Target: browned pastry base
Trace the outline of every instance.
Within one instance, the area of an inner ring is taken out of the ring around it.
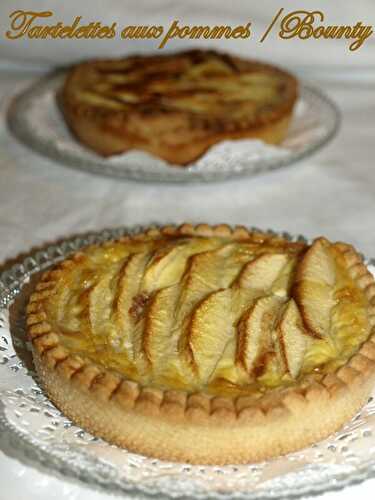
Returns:
[[[81,354],[71,351],[62,341],[66,332],[53,331],[49,320],[50,306],[58,296],[56,284],[85,260],[81,252],[45,274],[31,298],[28,308],[29,335],[32,340],[35,365],[45,390],[54,403],[72,420],[95,435],[135,452],[163,459],[193,463],[217,464],[244,463],[258,461],[297,450],[329,436],[355,415],[368,398],[375,379],[375,343],[374,318],[375,286],[373,278],[351,246],[343,243],[330,244],[324,239],[316,240],[315,246],[304,248],[304,244],[291,244],[279,238],[260,233],[250,233],[241,226],[233,229],[223,225],[215,227],[200,225],[196,227],[187,224],[179,228],[167,227],[136,236],[137,241],[148,241],[153,238],[206,237],[222,238],[234,242],[263,244],[278,251],[297,251],[301,258],[297,279],[302,287],[306,285],[304,273],[319,272],[328,262],[319,262],[316,269],[316,257],[323,248],[332,248],[345,269],[345,288],[339,288],[340,293],[351,294],[353,301],[364,300],[367,335],[349,359],[335,369],[325,371],[315,370],[280,386],[267,390],[257,400],[245,394],[213,394],[209,392],[157,388],[135,382],[113,369],[88,360]],[[306,314],[305,323],[316,324],[309,316],[309,306],[301,290],[293,292],[296,301],[300,300]],[[353,310],[350,314],[359,317],[364,311]],[[132,237],[122,240],[126,246]]]
[[[259,139],[269,144],[280,144],[286,135],[291,118],[291,113],[287,115],[275,123],[268,125],[238,132],[217,134],[207,138],[177,145],[171,144],[156,144],[143,142],[141,141],[137,143],[135,138],[130,138],[127,133],[121,134],[121,131],[113,131],[109,127],[104,125],[99,129],[97,123],[87,119],[86,117],[75,114],[66,109],[65,114],[67,122],[79,140],[84,144],[102,156],[108,157],[116,154],[120,154],[133,149],[140,149],[159,157],[172,164],[180,166],[185,166],[196,160],[201,156],[212,146],[217,143],[225,140],[248,139]],[[130,141],[134,139],[134,143]]]
[[[102,156],[109,156],[135,149],[143,150],[163,159],[172,164],[183,166],[193,162],[213,145],[224,140],[254,138],[273,144],[279,144],[286,135],[297,95],[297,81],[291,75],[273,66],[210,51],[190,51],[177,54],[162,56],[131,57],[121,60],[94,61],[78,65],[69,74],[63,90],[62,107],[68,125],[81,142]]]
[[[161,459],[196,464],[226,465],[256,462],[298,450],[326,438],[351,419],[366,402],[374,384],[375,343],[371,341],[364,350],[371,361],[357,360],[338,374],[320,384],[313,385],[304,395],[290,390],[275,407],[237,409],[238,413],[234,414],[231,409],[227,409],[228,403],[217,400],[217,408],[210,414],[201,404],[193,402],[186,408],[181,407],[180,399],[173,394],[166,394],[161,407],[159,397],[143,391],[142,399],[134,406],[136,387],[127,385],[113,395],[99,384],[89,387],[92,380],[89,374],[76,375],[71,382],[60,372],[41,364],[39,356],[34,352],[36,367],[48,395],[58,408],[74,422],[93,434],[130,451]]]

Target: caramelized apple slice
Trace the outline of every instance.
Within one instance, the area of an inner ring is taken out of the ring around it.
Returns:
[[[179,348],[180,353],[203,383],[208,380],[224,351],[226,345],[233,334],[233,328],[230,309],[232,291],[229,289],[216,291],[200,302],[195,309],[185,327],[185,331],[180,339]]]
[[[88,292],[93,287],[96,282],[96,273],[90,269],[83,269],[78,268],[69,273],[65,273],[58,284],[58,293],[51,297],[49,303],[53,305],[48,311],[51,317],[59,325],[57,326],[67,332],[80,332],[81,328],[81,316],[84,310],[88,311],[88,304],[84,297],[88,296]],[[83,287],[81,289],[81,283],[84,283]]]
[[[335,264],[333,257],[330,252],[330,243],[324,238],[317,238],[314,242],[304,256],[299,265],[297,270],[296,281],[300,281],[304,280],[309,281],[314,281],[320,283],[324,283],[333,287],[336,279]]]
[[[141,342],[141,350],[152,367],[158,366],[159,370],[164,367],[160,365],[163,357],[168,358],[168,353],[173,351],[173,339],[171,337],[172,333],[171,329],[174,321],[173,314],[178,296],[178,285],[174,285],[155,292],[148,305]]]
[[[258,381],[269,387],[277,387],[280,383],[280,378],[283,373],[280,366],[278,353],[271,349],[263,354],[259,357],[254,368],[254,374]]]
[[[293,256],[289,256],[288,262],[286,264],[282,269],[275,281],[274,281],[270,290],[271,293],[280,297],[286,299],[290,296],[290,292],[294,281],[295,271],[298,261],[297,257]]]
[[[325,338],[329,337],[332,308],[337,304],[333,297],[333,289],[327,284],[309,281],[304,281],[299,283],[295,286],[293,296],[299,308],[303,322],[307,330],[313,337],[320,338]]]
[[[297,378],[300,372],[303,363],[305,351],[312,341],[306,333],[303,324],[302,319],[295,301],[292,298],[287,304],[284,310],[276,330],[275,342],[281,365],[284,371],[288,372],[293,379]]]
[[[109,339],[115,332],[115,327],[110,320],[112,309],[112,303],[114,298],[116,286],[117,276],[120,264],[116,263],[111,265],[107,270],[99,275],[96,283],[88,292],[88,321],[93,341],[97,348],[106,350],[108,347]]]
[[[222,355],[219,360],[210,378],[210,381],[217,379],[230,381],[238,381],[238,374],[239,370],[234,361],[236,352],[236,341],[235,336],[232,336],[226,345]]]
[[[150,253],[136,253],[129,256],[123,264],[119,272],[118,283],[114,301],[113,313],[114,321],[117,327],[117,339],[112,338],[113,345],[116,344],[116,339],[120,343],[122,347],[131,352],[132,348],[131,342],[132,336],[132,331],[136,322],[137,317],[134,312],[142,278],[145,267],[150,257]]]
[[[192,310],[195,305],[210,293],[219,289],[228,287],[236,276],[241,265],[241,257],[234,253],[235,247],[232,243],[217,249],[203,252],[190,257],[187,268],[182,280],[182,286],[177,308],[176,323],[177,328],[184,319]]]
[[[185,263],[184,259],[181,258],[184,254],[186,242],[180,244],[176,246],[168,245],[156,251],[150,260],[144,274],[141,289],[150,294],[153,290],[167,286],[178,281],[179,274],[182,274]]]
[[[335,265],[333,258],[329,251],[329,243],[324,238],[317,239],[307,252],[297,268],[296,280],[296,284],[294,288],[293,296],[300,310],[303,322],[305,326],[312,336],[319,338],[323,338],[329,335],[331,311],[336,303],[334,299]]]
[[[145,272],[142,285],[142,289],[147,293],[151,293],[152,291],[176,284],[180,280],[185,268],[187,259],[195,253],[207,250],[213,248],[219,244],[218,240],[212,239],[201,239],[197,238],[189,240],[181,240],[180,244],[175,244],[165,246],[155,252],[153,257],[150,261]]]
[[[223,285],[223,281],[227,281],[223,275],[223,264],[230,256],[233,249],[232,245],[225,245],[218,248],[198,253],[190,257],[186,270],[182,280],[186,290],[204,288],[205,290],[210,289],[214,290]]]
[[[240,287],[247,288],[255,288],[267,292],[278,278],[283,269],[287,265],[289,258],[287,254],[264,254],[257,257],[245,266],[240,275],[237,282]]]
[[[246,372],[251,373],[254,369],[260,357],[264,355],[271,346],[271,334],[273,326],[282,303],[280,299],[274,296],[258,298],[253,305],[243,315],[238,325],[238,335],[236,359],[237,363],[243,367]]]
[[[256,289],[248,289],[238,288],[234,286],[232,289],[231,313],[233,324],[237,325],[240,319],[247,309],[248,309],[252,306],[259,297],[263,297],[264,294],[260,291]]]
[[[259,291],[252,289],[246,289],[234,287],[232,291],[229,311],[231,324],[233,325],[233,334],[228,342],[222,355],[210,379],[210,382],[215,379],[221,380],[230,383],[237,383],[241,380],[245,385],[249,379],[248,375],[236,362],[237,340],[235,333],[235,327],[238,323],[245,310],[248,310],[255,300],[259,298]]]

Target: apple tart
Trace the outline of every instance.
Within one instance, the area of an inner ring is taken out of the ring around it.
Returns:
[[[197,159],[212,145],[224,140],[256,138],[271,144],[279,144],[286,135],[297,95],[297,80],[286,72],[270,65],[212,51],[192,50],[175,54],[146,56],[133,56],[117,60],[100,60],[83,63],[73,68],[69,73],[62,92],[62,108],[68,125],[81,142],[99,154],[105,156],[122,153],[134,149],[145,151],[176,165],[186,165]]]
[[[299,449],[326,437],[354,416],[369,396],[375,379],[375,281],[352,246],[319,238],[311,244],[237,227],[184,224],[154,228],[113,241],[87,247],[43,274],[28,304],[27,321],[35,365],[42,384],[51,400],[72,420],[95,435],[135,452],[167,460],[214,464],[243,463],[262,460]]]

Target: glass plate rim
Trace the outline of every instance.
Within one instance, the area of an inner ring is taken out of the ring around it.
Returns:
[[[123,236],[136,234],[152,227],[161,227],[166,224],[148,224],[146,225],[123,226],[82,233],[74,236],[61,239],[56,243],[47,244],[39,249],[27,252],[20,262],[13,265],[0,273],[0,308],[5,309],[9,307],[31,275],[46,269],[75,252],[87,246],[117,239]],[[163,497],[183,500],[191,497],[173,494],[168,495],[163,489],[151,490],[145,485],[125,484],[123,480],[116,483],[110,474],[88,475],[85,467],[75,463],[71,466],[57,455],[51,463],[51,453],[20,431],[7,420],[5,413],[0,411],[0,433],[7,432],[7,439],[15,447],[21,447],[30,465],[35,466],[33,461],[45,468],[45,472],[56,474],[61,478],[65,477],[78,480],[91,487],[97,488],[101,491],[118,495],[129,495],[134,498],[150,499]],[[332,473],[329,481],[323,481],[317,484],[307,484],[303,486],[284,488],[276,494],[262,489],[250,491],[210,492],[195,493],[195,497],[204,500],[244,499],[253,500],[297,499],[309,495],[318,495],[329,491],[340,490],[348,486],[360,483],[371,478],[375,478],[375,455],[373,459],[357,467],[356,471]],[[264,230],[252,226],[246,228],[252,231],[259,231],[269,234],[282,237],[290,241],[312,242],[301,234],[293,235],[285,231]],[[365,265],[375,266],[375,258],[365,258]],[[299,474],[298,470],[290,475]],[[178,224],[167,224],[173,226]],[[0,410],[2,405],[0,400]]]
[[[231,179],[236,179],[250,177],[287,167],[307,158],[314,154],[330,142],[338,133],[342,120],[341,111],[335,102],[321,89],[309,82],[299,79],[299,100],[303,95],[312,96],[320,101],[330,113],[331,125],[321,137],[311,142],[299,151],[293,151],[284,156],[265,160],[265,165],[261,167],[259,159],[259,166],[254,168],[227,171],[222,173],[218,172],[190,171],[190,175],[182,178],[173,175],[175,168],[171,167],[170,171],[166,171],[162,174],[155,172],[143,170],[117,170],[108,165],[103,170],[103,159],[87,159],[81,158],[73,152],[64,153],[57,147],[55,141],[42,140],[34,134],[33,129],[27,125],[24,115],[32,100],[42,95],[55,85],[61,84],[67,70],[58,70],[46,75],[30,85],[12,97],[7,112],[7,123],[10,131],[22,144],[45,157],[56,162],[61,166],[88,173],[101,177],[116,178],[124,181],[129,180],[139,182],[185,184],[220,182]]]

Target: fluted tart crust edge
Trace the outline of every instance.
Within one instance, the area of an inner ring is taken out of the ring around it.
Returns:
[[[313,375],[305,377],[303,386],[296,385],[273,390],[263,396],[254,405],[254,400],[245,396],[226,397],[172,390],[163,390],[142,386],[113,371],[69,353],[61,344],[57,333],[53,332],[44,309],[44,302],[53,292],[56,278],[80,258],[79,252],[44,274],[31,297],[27,312],[28,333],[31,340],[35,365],[42,384],[51,400],[72,420],[94,434],[131,451],[167,460],[211,464],[245,463],[258,461],[297,450],[325,438],[338,429],[353,416],[367,400],[375,380],[375,282],[358,253],[348,244],[340,243],[335,245],[343,256],[348,273],[365,295],[369,303],[367,314],[371,327],[369,337],[345,365],[317,380]],[[226,225],[211,226],[204,224],[196,226],[185,224],[179,227],[170,226],[149,229],[135,238],[163,235],[220,236],[238,239],[265,238],[270,241],[282,238],[262,233],[256,233],[239,226],[232,228]]]

